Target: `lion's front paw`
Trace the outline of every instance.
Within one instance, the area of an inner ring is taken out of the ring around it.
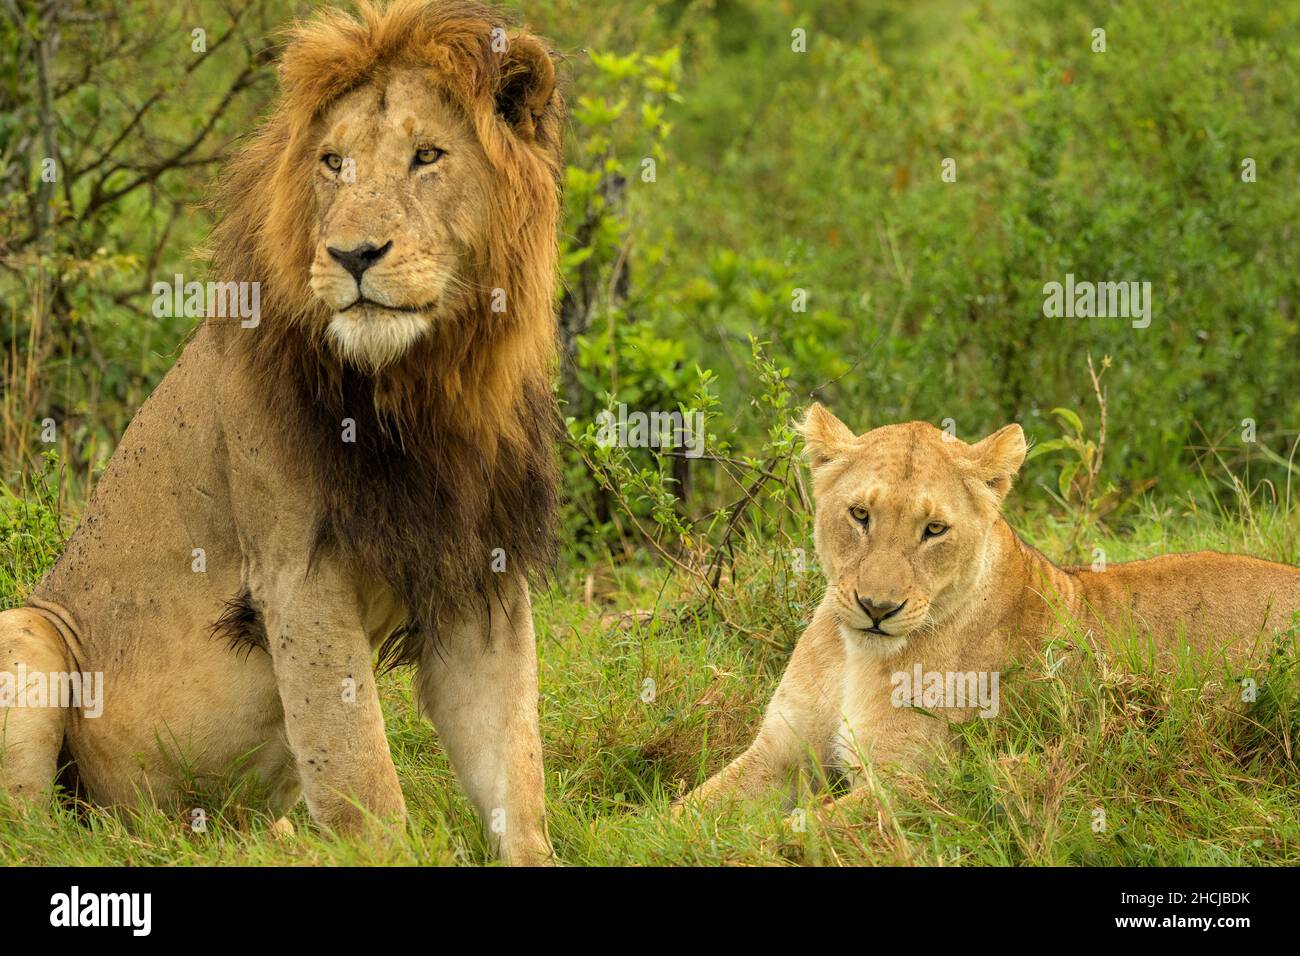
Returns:
[[[557,861],[553,848],[545,837],[503,847],[500,851],[501,862],[508,866],[535,867],[556,865]]]

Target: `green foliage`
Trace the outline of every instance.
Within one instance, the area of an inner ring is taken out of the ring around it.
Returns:
[[[1300,422],[1300,404],[1287,370],[1300,345],[1288,225],[1297,214],[1295,135],[1289,118],[1300,105],[1295,41],[1300,14],[1268,4],[1131,4],[1107,9],[1108,52],[1090,52],[1092,14],[1063,1],[997,5],[905,5],[961,11],[947,27],[902,4],[873,5],[903,33],[923,31],[914,46],[885,50],[868,29],[849,35],[812,32],[807,55],[787,54],[792,18],[765,4],[746,4],[757,24],[746,51],[707,61],[690,87],[680,146],[717,157],[668,184],[657,225],[677,237],[673,260],[685,271],[726,249],[732,259],[778,259],[824,321],[776,308],[736,318],[790,360],[799,392],[818,391],[849,423],[865,425],[910,418],[956,419],[960,437],[977,437],[1008,420],[1020,420],[1031,437],[1053,432],[1051,408],[1081,406],[1091,394],[1085,361],[1088,351],[1112,355],[1111,479],[1135,482],[1156,478],[1167,495],[1196,489],[1195,446],[1219,442],[1230,467],[1277,480],[1281,467],[1256,446],[1231,441],[1244,417],[1258,421],[1263,446],[1284,456]],[[1151,280],[1155,302],[1151,328],[1135,329],[1123,319],[1048,319],[1043,313],[1043,285],[1069,274],[1088,280]],[[721,323],[711,315],[695,325],[699,351],[711,353]],[[726,353],[717,365],[724,394],[746,392],[753,382],[728,378]],[[1241,182],[1241,160],[1249,155],[1258,163],[1258,182]],[[722,289],[723,310],[737,310],[744,294]],[[957,161],[957,182],[941,181],[941,160]],[[770,279],[762,290],[775,302],[785,290]]]
[[[17,492],[0,483],[0,608],[12,606],[20,602],[59,556],[65,542],[63,511],[59,495],[60,485],[57,456],[49,451],[42,458],[42,470],[29,476]]]
[[[0,9],[0,317],[0,472],[12,477],[41,449],[34,424],[52,416],[59,425],[59,452],[77,481],[107,459],[136,408],[174,361],[176,348],[193,325],[192,318],[157,318],[151,313],[151,284],[179,273],[202,274],[193,250],[204,240],[209,220],[198,210],[215,171],[238,134],[247,130],[270,91],[269,33],[295,6],[281,0],[254,0],[237,8],[212,0],[177,5],[163,0],[135,0],[74,11],[64,5],[16,0]],[[197,50],[193,29],[205,29],[206,43]]]

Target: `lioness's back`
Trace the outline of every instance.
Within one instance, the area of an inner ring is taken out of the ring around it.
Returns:
[[[1109,565],[1097,570],[1087,567],[1066,569],[1081,584],[1083,604],[1081,615],[1092,614],[1112,630],[1152,636],[1165,642],[1184,638],[1197,648],[1223,644],[1234,638],[1246,639],[1286,628],[1300,605],[1300,568],[1243,555],[1205,551],[1165,555],[1145,560]]]

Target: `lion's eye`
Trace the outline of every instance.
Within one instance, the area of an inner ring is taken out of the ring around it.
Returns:
[[[853,518],[860,523],[867,524],[869,519],[869,515],[867,510],[860,506],[855,506],[850,508],[850,513]]]
[[[342,157],[334,153],[327,153],[322,158],[322,162],[331,170],[336,172],[341,169],[343,162]]]
[[[935,521],[927,524],[925,531],[925,538],[931,538],[938,537],[947,532],[949,527],[940,522]]]
[[[418,149],[415,153],[414,161],[415,165],[431,165],[437,162],[446,152],[436,147]]]

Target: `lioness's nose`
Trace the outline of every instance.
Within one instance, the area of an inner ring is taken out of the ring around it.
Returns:
[[[864,612],[877,624],[895,615],[901,611],[906,602],[894,604],[881,604],[875,603],[870,599],[861,597],[855,593],[855,599]]]
[[[344,250],[326,246],[329,255],[349,272],[359,284],[365,271],[386,255],[392,246],[391,240],[379,247],[367,241],[349,250]]]

